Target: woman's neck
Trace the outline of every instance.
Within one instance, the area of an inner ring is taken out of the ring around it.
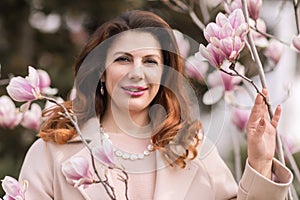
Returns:
[[[148,113],[148,109],[143,110],[138,112],[119,110],[114,110],[109,107],[111,106],[109,106],[104,114],[101,119],[101,123],[105,130],[105,131],[115,133],[125,133],[134,135],[138,135],[143,136],[141,135],[149,136],[150,133],[151,135],[152,129],[151,122]]]

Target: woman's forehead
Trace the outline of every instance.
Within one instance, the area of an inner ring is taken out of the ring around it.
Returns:
[[[155,36],[148,32],[134,31],[127,31],[117,35],[110,47],[109,50],[110,53],[119,52],[135,52],[141,50],[146,50],[153,53],[157,52],[161,52],[161,46],[159,42],[156,38]]]

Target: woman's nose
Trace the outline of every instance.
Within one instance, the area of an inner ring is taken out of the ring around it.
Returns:
[[[133,66],[128,73],[128,77],[129,79],[138,81],[139,80],[144,79],[144,75],[143,64],[142,62],[138,60],[133,62]]]

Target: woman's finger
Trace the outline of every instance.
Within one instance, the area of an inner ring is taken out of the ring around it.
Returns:
[[[259,94],[257,94],[254,105],[251,111],[250,118],[249,116],[249,121],[255,121],[259,120],[262,116],[263,111],[265,104],[264,106],[264,101],[263,97]]]
[[[277,128],[281,113],[281,106],[277,106],[276,110],[275,111],[274,115],[271,121],[272,126],[276,129]]]

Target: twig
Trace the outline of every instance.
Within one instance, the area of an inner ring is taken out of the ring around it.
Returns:
[[[198,1],[199,3],[199,8],[200,8],[204,23],[208,23],[209,21],[209,17],[210,15],[208,11],[207,5],[207,1],[200,0]]]
[[[11,79],[4,79],[0,80],[0,86],[9,84],[10,80]]]
[[[296,26],[297,31],[297,35],[300,34],[299,25],[299,20],[298,9],[299,3],[300,1],[297,2],[297,0],[293,0],[293,4],[295,16]]]
[[[203,31],[205,27],[205,26],[202,22],[198,17],[194,11],[193,8],[187,5],[183,2],[178,0],[175,0],[173,1],[176,6],[172,5],[169,0],[163,0],[161,1],[167,5],[167,6],[176,11],[182,13],[182,11],[187,12],[191,18],[194,23]]]
[[[182,10],[182,8],[177,6],[177,5],[172,4],[169,0],[162,0],[162,2],[172,10],[173,10],[180,13],[185,13],[186,11],[187,10]]]
[[[231,76],[238,76],[240,77],[251,84],[255,89],[257,93],[259,93],[264,99],[266,103],[266,104],[270,106],[269,102],[268,102],[267,98],[258,88],[252,79],[250,79],[242,74],[239,73],[235,68],[235,63],[231,63],[231,66],[230,64],[229,69],[233,71],[235,73],[229,72],[221,68],[219,69],[223,72]]]
[[[290,46],[290,44],[282,40],[281,40],[273,35],[269,34],[265,32],[260,31],[256,26],[255,24],[255,27],[250,26],[251,29],[264,36],[268,38],[269,39],[274,39],[287,46]]]
[[[190,8],[188,12],[191,18],[196,25],[203,31],[205,28],[205,26],[198,17],[195,12],[191,9]]]

